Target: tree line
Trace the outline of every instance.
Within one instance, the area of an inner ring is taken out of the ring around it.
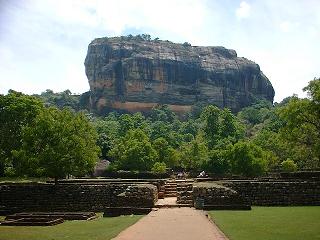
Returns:
[[[140,113],[128,114],[110,113],[105,116],[95,116],[87,111],[79,109],[79,96],[75,97],[68,91],[56,94],[49,90],[38,96],[29,96],[12,90],[6,95],[0,95],[0,133],[0,175],[14,176],[47,176],[56,178],[62,178],[69,174],[80,176],[91,171],[98,159],[108,159],[111,163],[108,171],[122,170],[163,172],[169,169],[182,169],[188,171],[204,171],[219,175],[232,174],[248,176],[258,176],[274,170],[294,171],[298,169],[312,169],[319,168],[320,148],[320,79],[314,79],[304,88],[309,97],[301,99],[296,96],[288,97],[280,103],[273,104],[264,100],[258,100],[252,105],[243,109],[235,115],[228,109],[221,109],[212,105],[206,106],[199,104],[193,106],[192,111],[181,119],[165,105],[156,106],[146,116]]]

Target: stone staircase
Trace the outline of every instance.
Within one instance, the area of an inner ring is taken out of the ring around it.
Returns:
[[[164,188],[165,186],[165,191],[164,196],[167,197],[177,197],[177,184],[175,179],[171,179],[167,181],[166,181],[165,185]]]
[[[177,180],[177,204],[179,204],[181,206],[192,207],[194,203],[193,200],[193,180]]]
[[[180,207],[193,207],[193,196],[192,192],[193,188],[193,180],[181,180],[171,179],[166,181],[165,185],[163,186],[164,192],[164,199],[159,199],[155,206],[156,208],[160,208],[167,207],[165,208]],[[162,188],[159,190],[162,191]]]

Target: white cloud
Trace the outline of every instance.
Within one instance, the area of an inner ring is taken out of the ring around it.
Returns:
[[[318,42],[320,34],[320,15],[318,10],[320,6],[319,0],[302,1],[298,0],[284,0],[252,1],[248,0],[234,1],[184,0],[110,0],[106,1],[98,0],[30,0],[26,1],[7,1],[7,5],[1,6],[0,23],[0,92],[5,92],[10,88],[30,93],[40,92],[50,88],[55,91],[61,91],[68,88],[73,92],[83,92],[89,89],[87,80],[85,76],[83,63],[89,41],[97,37],[110,36],[132,33],[149,33],[154,37],[158,37],[176,42],[189,42],[194,45],[220,45],[235,49],[239,55],[257,62],[275,87],[277,101],[284,97],[297,93],[314,77],[319,77],[320,56],[320,48]],[[238,20],[250,18],[244,26],[229,15],[235,15]]]
[[[236,9],[236,16],[240,19],[244,18],[248,18],[250,16],[251,8],[250,4],[246,3],[248,2],[242,1],[240,4],[239,8]]]
[[[52,0],[46,1],[36,0],[37,9],[42,12],[44,8],[46,15],[64,24],[80,24],[89,27],[97,27],[102,28],[113,35],[121,35],[127,28],[142,29],[155,29],[159,32],[163,31],[167,31],[184,36],[189,34],[191,31],[197,31],[204,23],[205,19],[209,14],[207,10],[207,5],[205,0],[194,1],[190,0],[178,0],[174,1],[168,0],[159,1],[145,0],[111,0],[107,1],[101,0],[84,0],[80,1],[72,0]]]
[[[301,27],[301,24],[298,22],[293,22],[289,21],[285,20],[287,21],[282,21],[279,26],[282,31],[285,32],[291,32],[300,27]],[[303,26],[303,28],[305,28],[308,26]],[[312,27],[311,25],[310,27]]]
[[[83,66],[77,63],[73,63],[67,66],[64,74],[63,81],[63,86],[58,86],[54,89],[58,89],[58,91],[62,91],[66,89],[70,89],[73,93],[83,93],[83,89],[85,89],[89,90],[89,86],[87,78],[85,74],[85,71]]]
[[[292,25],[291,22],[287,21],[284,21],[280,23],[280,29],[284,32],[288,32],[292,29]]]

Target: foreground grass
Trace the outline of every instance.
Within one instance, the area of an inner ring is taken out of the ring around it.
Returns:
[[[89,221],[67,221],[59,225],[53,226],[38,227],[32,226],[33,227],[15,226],[0,226],[0,240],[70,240],[108,240],[116,236],[123,230],[138,221],[142,216],[135,216],[123,216],[110,218],[106,218],[100,217],[97,219]]]
[[[320,239],[320,207],[255,207],[250,211],[210,211],[209,214],[214,221],[225,234],[232,240],[292,240],[313,240]]]

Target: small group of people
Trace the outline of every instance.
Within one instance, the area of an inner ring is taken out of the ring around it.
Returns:
[[[183,179],[187,177],[187,175],[184,171],[182,172],[183,171],[177,173],[177,178],[179,179]],[[201,171],[197,177],[200,178],[204,178],[209,176],[204,172],[206,171],[202,171],[202,173]]]
[[[200,174],[196,177],[201,178],[208,177],[208,175],[204,172],[206,171],[204,171],[200,172]]]
[[[180,179],[186,178],[185,177],[185,172],[178,172],[177,174],[177,178]]]

